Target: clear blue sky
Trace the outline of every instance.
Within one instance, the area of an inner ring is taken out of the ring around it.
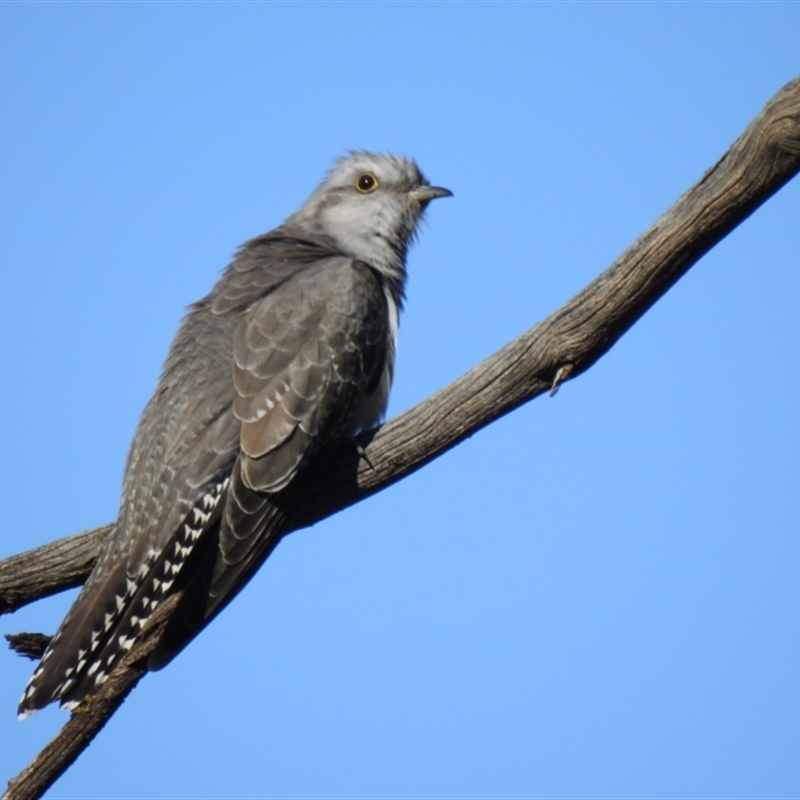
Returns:
[[[147,677],[76,765],[52,789],[50,797],[780,797],[800,795],[800,521],[800,379],[800,182],[794,181],[708,255],[589,373],[512,414],[394,488],[285,542],[238,600],[165,671]],[[3,300],[0,482],[5,519],[0,555],[12,554],[114,518],[126,448],[184,307],[205,294],[239,242],[273,227],[299,206],[337,156],[354,147],[408,154],[455,197],[434,205],[412,259],[391,415],[401,412],[452,380],[559,306],[605,267],[712,165],[777,90],[800,73],[800,3],[532,4],[460,3],[4,3],[0,8],[0,256]],[[14,711],[32,665],[0,652],[0,784],[24,766],[67,718],[55,708],[18,723]],[[0,631],[55,630],[73,595],[69,593],[0,619]]]

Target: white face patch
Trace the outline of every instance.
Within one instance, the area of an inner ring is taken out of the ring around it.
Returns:
[[[285,224],[321,234],[334,242],[338,251],[347,256],[365,262],[389,278],[402,284],[405,277],[405,254],[422,214],[423,206],[411,193],[428,185],[414,161],[393,156],[354,151],[349,158],[341,159],[299,211],[287,219]],[[367,174],[375,181],[367,191],[358,189],[359,182]]]

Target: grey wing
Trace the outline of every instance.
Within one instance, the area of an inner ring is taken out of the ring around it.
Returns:
[[[234,466],[219,523],[218,547],[208,552],[186,590],[181,604],[150,661],[151,668],[160,668],[187,644],[241,589],[280,540],[297,504],[302,502],[292,483],[322,445],[349,432],[360,405],[377,390],[391,359],[388,303],[380,278],[367,266],[339,256],[320,261],[300,272],[250,308],[233,336],[234,415],[241,422],[239,455]]]

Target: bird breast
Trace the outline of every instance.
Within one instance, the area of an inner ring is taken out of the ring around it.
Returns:
[[[398,333],[398,310],[397,303],[390,289],[387,285],[384,289],[387,303],[389,321],[385,363],[381,377],[377,387],[371,394],[365,395],[355,412],[348,433],[352,435],[374,428],[381,422],[385,414],[392,384]]]

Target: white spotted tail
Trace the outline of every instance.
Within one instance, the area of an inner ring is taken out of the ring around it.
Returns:
[[[120,657],[130,650],[151,615],[173,587],[176,579],[200,538],[216,521],[221,501],[228,487],[229,478],[225,478],[202,497],[199,503],[193,507],[174,536],[160,553],[151,548],[131,577],[122,565],[105,576],[100,590],[90,579],[57,632],[53,637],[28,683],[19,704],[19,718],[24,719],[54,700],[59,700],[62,707],[72,710],[89,694],[106,681],[111,670]],[[90,601],[82,603],[82,594]]]

